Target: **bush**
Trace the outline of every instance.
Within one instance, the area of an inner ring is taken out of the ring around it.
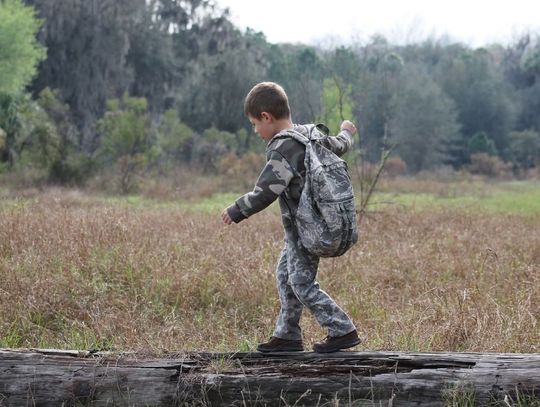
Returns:
[[[407,170],[407,166],[404,160],[397,156],[395,156],[387,159],[384,166],[384,175],[389,177],[394,178],[398,176],[406,174]]]
[[[539,180],[540,182],[540,166],[538,166],[528,170],[525,174],[525,178],[527,179],[534,180]]]
[[[249,152],[241,156],[237,156],[236,154],[231,152],[223,156],[218,163],[218,168],[219,174],[224,176],[224,183],[226,188],[233,188],[238,187],[245,188],[249,188],[253,186],[259,174],[265,163],[264,156],[253,152]]]
[[[49,180],[54,183],[71,186],[83,186],[95,170],[95,163],[94,158],[84,153],[70,152],[64,158],[53,163],[49,173]]]
[[[491,156],[497,155],[497,150],[494,141],[488,137],[486,133],[481,131],[472,136],[468,143],[468,149],[470,156],[481,153],[485,153]]]
[[[136,181],[144,169],[147,161],[147,155],[151,152],[150,145],[150,137],[152,131],[146,98],[133,98],[125,94],[121,100],[112,100],[108,102],[108,110],[104,118],[98,122],[98,130],[102,137],[102,148],[100,153],[106,164],[113,163],[118,172],[120,193],[126,193],[133,192],[136,187]]]
[[[179,163],[191,160],[194,135],[194,131],[181,121],[176,110],[168,110],[163,115],[157,129],[156,146],[158,150],[158,158],[160,167],[172,168]]]
[[[499,158],[485,153],[477,153],[470,156],[471,163],[467,168],[470,173],[473,174],[485,176],[492,178],[509,178],[512,174],[512,166],[510,163],[506,163]]]
[[[512,155],[512,159],[516,168],[520,172],[526,172],[533,167],[540,165],[540,133],[530,130],[518,132],[516,131],[510,133],[510,150]]]

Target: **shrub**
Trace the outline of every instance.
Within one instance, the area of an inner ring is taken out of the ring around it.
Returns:
[[[540,165],[540,133],[530,130],[517,132],[511,132],[509,137],[510,141],[510,150],[512,155],[512,159],[517,169],[524,172],[536,166]]]
[[[488,137],[486,133],[481,131],[472,136],[468,143],[468,151],[471,156],[476,154],[483,153],[489,154],[491,156],[497,155],[497,150],[494,141]]]
[[[512,166],[510,163],[506,163],[499,158],[485,153],[479,153],[471,155],[471,163],[467,168],[470,173],[473,174],[486,176],[492,178],[507,178],[511,176],[512,170]]]
[[[101,154],[106,163],[113,163],[118,172],[120,192],[125,193],[132,192],[136,186],[136,180],[145,167],[147,156],[150,152],[150,136],[152,132],[149,114],[147,108],[147,101],[143,98],[136,98],[125,95],[121,100],[113,100],[108,102],[108,111],[103,119],[98,122],[98,130],[102,136],[102,147]]]
[[[249,152],[241,156],[237,156],[236,154],[231,152],[223,156],[218,163],[218,173],[224,176],[224,183],[226,188],[233,188],[237,187],[246,188],[252,187],[264,164],[264,157],[258,153]]]
[[[404,175],[407,171],[407,166],[404,160],[397,156],[395,156],[387,159],[385,163],[384,170],[384,175],[393,178],[400,175]]]

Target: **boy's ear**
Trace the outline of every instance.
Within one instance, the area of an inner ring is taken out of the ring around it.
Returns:
[[[271,113],[265,112],[261,112],[261,120],[270,121],[274,119]]]

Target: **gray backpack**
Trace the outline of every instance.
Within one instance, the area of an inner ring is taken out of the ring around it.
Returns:
[[[358,233],[353,189],[347,169],[347,163],[317,141],[326,136],[320,129],[327,130],[324,125],[312,126],[308,136],[296,131],[291,131],[287,134],[306,146],[304,163],[306,170],[304,187],[300,197],[298,209],[294,217],[301,243],[310,253],[323,257],[334,257],[341,256],[358,241]]]

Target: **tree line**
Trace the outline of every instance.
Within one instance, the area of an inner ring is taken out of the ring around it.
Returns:
[[[269,43],[262,32],[240,31],[229,19],[228,11],[209,0],[0,0],[0,172],[26,171],[39,181],[78,184],[98,169],[113,169],[125,178],[124,188],[129,189],[131,175],[140,171],[164,172],[183,164],[197,165],[203,171],[214,172],[224,154],[241,155],[263,151],[243,114],[243,97],[254,84],[265,79],[281,83],[289,94],[295,122],[324,122],[335,132],[342,118],[350,118],[358,123],[360,138],[355,152],[367,161],[377,161],[383,150],[392,147],[407,173],[427,171],[446,165],[455,169],[499,165],[519,176],[540,165],[540,33],[527,33],[507,45],[495,44],[480,49],[436,37],[409,45],[396,45],[379,35],[344,46],[327,47]]]

